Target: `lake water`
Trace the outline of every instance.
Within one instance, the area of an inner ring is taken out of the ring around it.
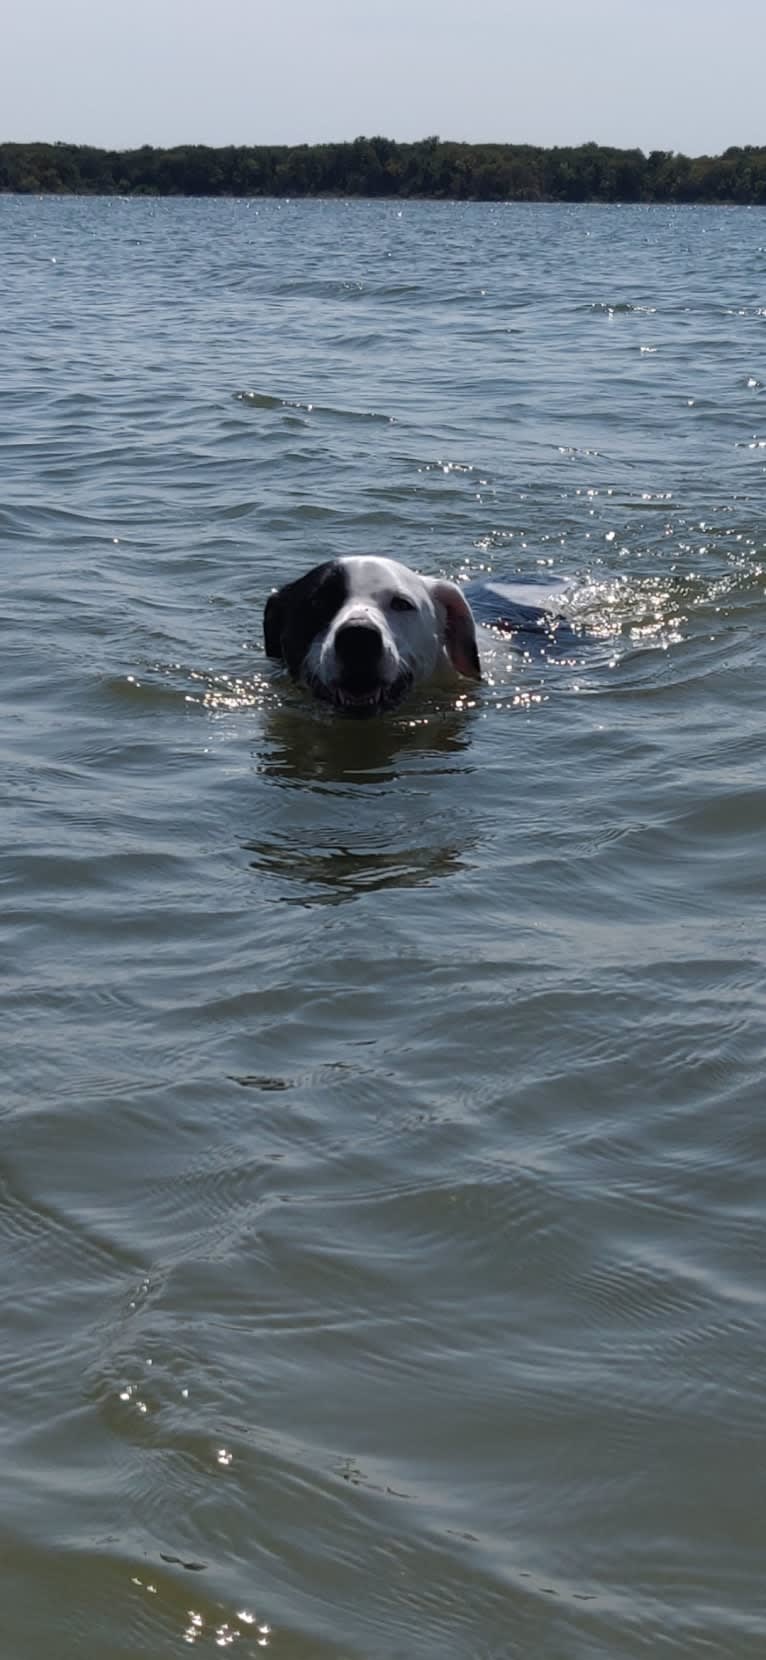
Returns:
[[[766,215],[756,210],[0,198],[0,529],[3,573],[2,874],[3,1107],[0,1197],[5,1329],[0,1361],[2,1653],[10,1660],[162,1660],[188,1651],[310,1660],[630,1660],[648,1655],[762,1658],[766,1644],[764,1434],[766,1347],[766,775]],[[390,553],[433,575],[562,578],[575,647],[555,663],[487,634],[484,686],[423,696],[377,724],[335,721],[286,684],[262,656],[261,607],[271,588],[323,558],[354,551]]]

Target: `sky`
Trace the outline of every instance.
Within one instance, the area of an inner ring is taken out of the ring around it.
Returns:
[[[438,133],[443,138],[553,145],[585,142],[713,154],[732,144],[766,144],[766,0],[410,0],[172,0],[7,0],[0,65],[0,141],[63,140],[120,148],[140,145],[310,143],[381,134],[403,141]]]

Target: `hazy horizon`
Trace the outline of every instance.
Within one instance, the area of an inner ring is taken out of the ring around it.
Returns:
[[[645,0],[640,12],[623,0],[550,0],[545,10],[530,12],[514,0],[475,0],[470,16],[456,0],[326,0],[321,12],[308,0],[280,9],[270,0],[222,0],[214,10],[199,0],[165,0],[159,8],[148,0],[135,0],[129,23],[108,1],[96,12],[88,0],[74,0],[65,12],[51,0],[40,0],[34,11],[15,9],[6,21],[6,47],[0,72],[3,142],[64,141],[121,149],[141,146],[320,143],[381,134],[404,143],[433,133],[455,141],[574,145],[590,141],[609,146],[716,154],[730,146],[766,142],[760,83],[766,24],[762,0],[732,0],[724,16],[715,0]]]

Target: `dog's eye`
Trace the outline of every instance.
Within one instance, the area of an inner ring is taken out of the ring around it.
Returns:
[[[394,611],[403,612],[416,611],[416,605],[404,595],[394,594],[390,601],[390,609]]]

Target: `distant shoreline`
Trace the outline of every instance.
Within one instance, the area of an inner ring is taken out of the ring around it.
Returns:
[[[174,146],[116,150],[64,143],[0,143],[0,194],[223,197],[300,197],[506,201],[766,205],[766,146],[730,147],[721,156],[692,158],[666,151],[621,150],[590,143],[575,147],[459,143],[430,137],[411,144],[377,137],[311,146]]]

